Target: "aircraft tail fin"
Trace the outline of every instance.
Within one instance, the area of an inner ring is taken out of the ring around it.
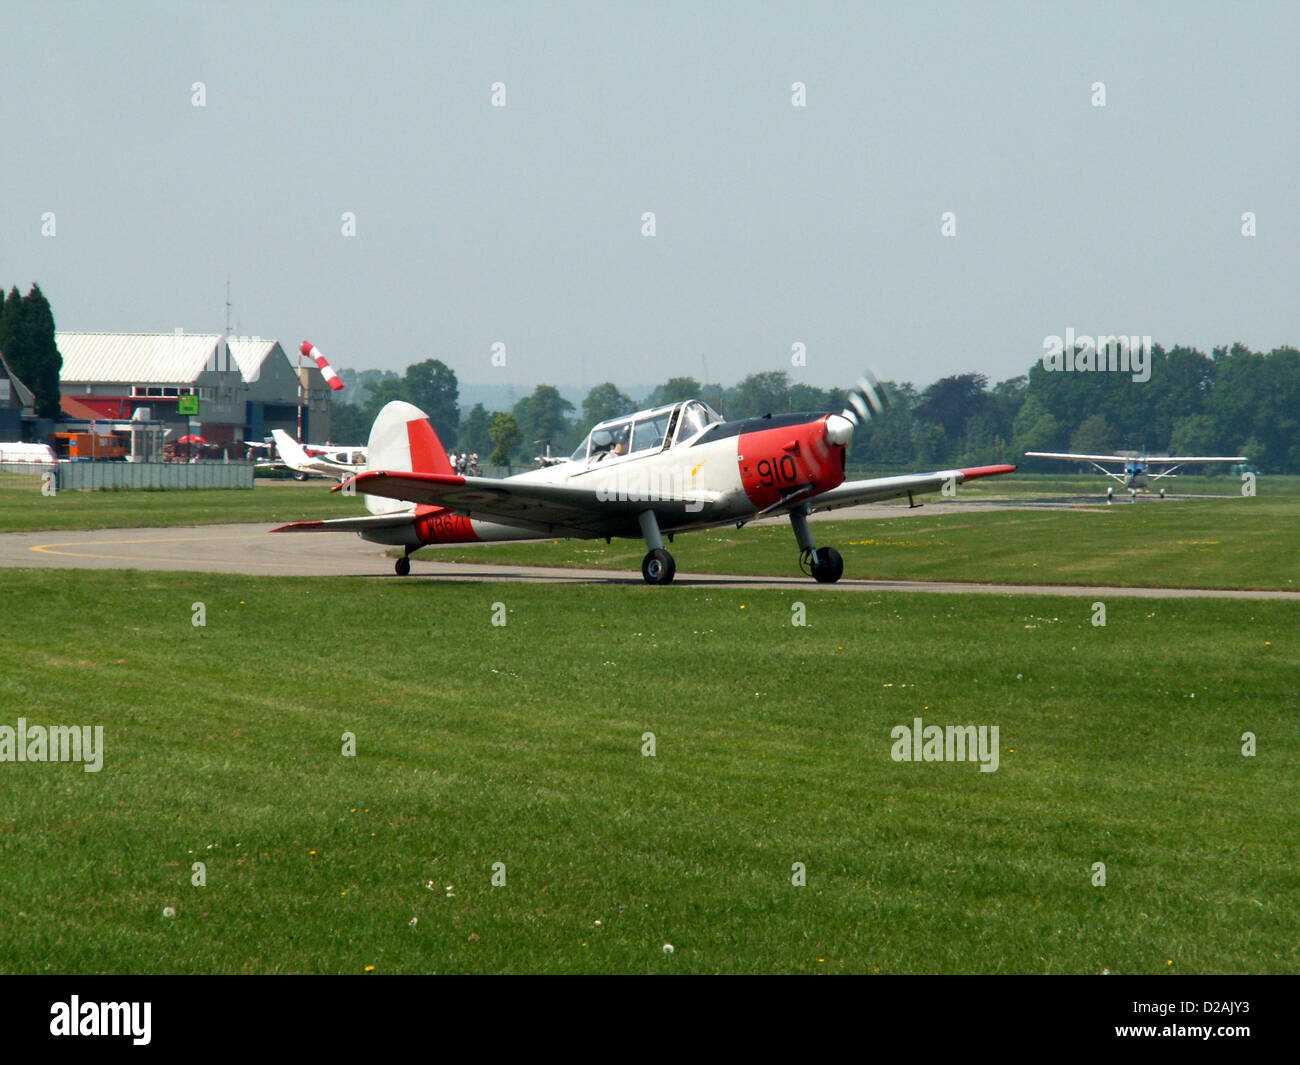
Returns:
[[[414,405],[401,401],[392,401],[383,407],[372,426],[367,449],[367,470],[445,474],[454,473],[446,451],[424,412]],[[366,494],[365,503],[372,514],[383,514],[410,508],[410,503]]]
[[[283,430],[275,429],[272,433],[281,460],[294,471],[304,471],[310,463],[310,458],[298,443]]]

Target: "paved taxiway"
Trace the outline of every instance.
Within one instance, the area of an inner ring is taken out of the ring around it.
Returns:
[[[270,535],[271,524],[12,533],[0,534],[0,566],[73,569],[135,569],[282,576],[374,577],[394,579],[393,560],[382,547],[345,534]],[[820,585],[796,573],[787,578],[678,573],[675,586],[766,588],[805,591],[892,591],[1176,598],[1181,597],[1300,600],[1300,591],[1144,588],[844,579],[834,585]],[[413,559],[411,581],[426,578],[479,582],[502,581],[644,585],[638,571],[523,567],[437,562],[426,553]],[[887,508],[871,508],[876,518]],[[847,509],[836,516],[851,516]]]

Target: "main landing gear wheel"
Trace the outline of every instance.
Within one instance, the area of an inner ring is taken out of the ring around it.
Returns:
[[[411,569],[411,565],[409,557],[404,555],[395,562],[395,572],[397,576],[402,577],[408,576]]]
[[[659,548],[650,551],[645,555],[642,565],[643,577],[647,584],[664,585],[671,583],[675,574],[675,562],[671,554],[664,549]]]
[[[815,580],[821,583],[835,583],[841,578],[844,568],[843,558],[836,549],[828,547],[822,547],[814,552],[811,562],[811,573]]]

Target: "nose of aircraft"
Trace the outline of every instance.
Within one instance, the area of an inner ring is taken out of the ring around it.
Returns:
[[[854,426],[850,420],[838,414],[831,414],[826,417],[825,424],[825,435],[828,442],[833,445],[843,447],[847,446],[852,439]]]

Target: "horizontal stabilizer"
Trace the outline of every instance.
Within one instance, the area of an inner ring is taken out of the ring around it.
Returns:
[[[355,531],[359,532],[381,528],[397,527],[412,524],[415,519],[414,510],[397,513],[291,523],[269,530],[273,532],[338,532]]]

